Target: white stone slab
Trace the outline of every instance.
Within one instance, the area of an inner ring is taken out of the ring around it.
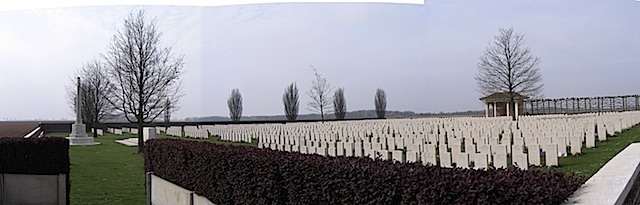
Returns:
[[[494,154],[493,157],[493,164],[495,168],[507,168],[507,155],[506,153],[504,154]]]
[[[336,148],[335,148],[329,147],[331,148],[327,148],[327,156],[331,156],[335,157],[336,155]]]
[[[491,145],[491,148],[492,154],[505,154],[506,156],[507,152],[506,145],[503,145],[499,144],[497,145]]]
[[[336,155],[339,156],[343,156],[345,155],[344,144],[345,143],[339,142],[336,145]]]
[[[115,142],[128,146],[138,146],[138,139],[136,138],[127,138],[129,139],[119,140],[115,140]]]
[[[440,166],[443,167],[451,167],[451,153],[447,152],[440,152],[439,154]]]
[[[358,142],[354,143],[354,149],[353,156],[357,157],[361,157],[363,156],[363,152],[362,143]]]
[[[397,162],[404,162],[403,157],[403,151],[399,150],[395,150],[391,152],[392,154],[392,159]]]
[[[474,157],[475,161],[474,162],[474,168],[481,169],[487,169],[488,167],[488,161],[489,155],[484,153],[476,153]]]
[[[512,156],[512,164],[517,167],[524,170],[528,170],[528,166],[529,166],[528,162],[528,158],[527,154],[521,153],[514,153]]]
[[[545,158],[545,165],[549,167],[554,166],[558,166],[558,152],[557,145],[553,144],[549,145],[545,145],[546,149]]]
[[[476,145],[469,142],[470,143],[465,143],[465,153],[474,154],[477,152],[476,147]]]
[[[535,144],[534,144],[527,145],[527,150],[530,165],[539,166],[541,165],[540,156],[540,150],[539,145]]]
[[[585,145],[586,143],[586,148],[591,148],[596,147],[595,140],[595,133],[591,132],[587,132],[586,134]]]
[[[519,154],[524,154],[524,145],[518,145],[514,144],[513,146],[512,144],[512,155]]]
[[[566,137],[562,136],[557,136],[559,137],[554,138],[554,144],[557,144],[557,152],[559,157],[566,157],[568,153],[567,150],[566,141]]]
[[[469,168],[469,163],[468,154],[466,153],[452,153],[452,163],[457,164],[454,166],[464,168]]]
[[[571,144],[571,154],[574,155],[581,153],[582,142],[581,141],[581,137],[572,137],[570,138]]]
[[[605,141],[607,140],[606,131],[604,127],[604,126],[599,125],[597,128],[598,138],[599,141]]]
[[[421,155],[421,160],[424,165],[430,164],[433,165],[437,165],[436,153],[434,152],[422,152]]]
[[[418,158],[419,152],[415,151],[407,151],[406,154],[406,162],[408,163],[417,162],[418,160]]]
[[[564,204],[588,205],[595,204],[621,204],[624,202],[626,194],[629,192],[640,170],[638,170],[638,164],[640,164],[640,143],[635,143],[630,145],[604,165],[601,169],[585,182],[578,190],[574,192]]]

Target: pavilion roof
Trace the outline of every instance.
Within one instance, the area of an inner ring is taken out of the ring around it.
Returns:
[[[480,99],[481,101],[488,102],[509,102],[512,97],[514,101],[521,101],[530,98],[527,96],[521,95],[517,93],[513,92],[497,92],[481,98]]]

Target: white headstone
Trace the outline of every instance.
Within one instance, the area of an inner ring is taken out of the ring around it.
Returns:
[[[418,160],[418,158],[419,152],[415,151],[407,151],[406,156],[406,162],[410,163],[413,162],[417,162]]]
[[[144,127],[143,130],[143,138],[145,142],[148,140],[157,138],[156,137],[156,134],[155,127]]]
[[[541,165],[540,158],[540,150],[539,145],[535,144],[529,144],[531,145],[527,145],[528,155],[529,159],[529,163],[532,165],[539,166]]]
[[[437,165],[436,154],[435,152],[422,152],[422,154],[421,159],[423,164],[426,165],[426,164]]]
[[[570,141],[571,143],[571,154],[574,155],[581,153],[581,149],[582,145],[581,137],[571,137]]]
[[[403,157],[403,151],[399,150],[396,150],[392,151],[392,159],[397,162],[404,162]]]
[[[451,153],[447,152],[440,152],[440,166],[443,167],[451,167]]]
[[[550,167],[551,166],[558,166],[558,158],[557,145],[553,144],[549,145],[546,145],[546,150],[547,150],[545,154],[545,162],[546,166]]]
[[[486,169],[488,166],[488,159],[489,155],[484,153],[476,153],[474,157],[474,168],[481,169]]]
[[[467,168],[469,167],[469,163],[468,154],[466,153],[452,153],[452,162],[456,164],[456,167]]]
[[[493,163],[495,168],[507,168],[507,158],[506,151],[505,149],[505,153],[497,153],[493,155]]]
[[[528,170],[528,159],[526,154],[522,153],[514,153],[512,156],[512,164],[517,167],[524,170]]]

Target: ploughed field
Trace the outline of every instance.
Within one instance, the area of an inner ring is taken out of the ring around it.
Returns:
[[[19,137],[21,138],[35,129],[39,126],[39,122],[0,122],[0,138],[9,137]]]

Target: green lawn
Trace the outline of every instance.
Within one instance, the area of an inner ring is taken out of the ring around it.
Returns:
[[[569,174],[573,173],[589,178],[594,174],[612,158],[618,153],[632,143],[640,142],[640,125],[637,125],[611,137],[610,135],[605,142],[600,142],[596,140],[596,147],[587,149],[583,147],[582,150],[582,155],[575,156],[571,156],[564,158],[559,158],[559,167],[557,169]]]
[[[94,139],[101,145],[85,146],[71,146],[69,152],[71,163],[70,179],[71,181],[70,204],[146,204],[145,187],[144,160],[142,155],[137,154],[137,147],[130,147],[119,144],[114,141],[117,140],[137,137],[136,135],[130,134],[116,135],[105,133],[105,135]],[[207,141],[212,143],[251,146],[257,147],[257,141],[255,140],[251,143],[234,143],[221,141],[219,137],[212,137],[208,139],[200,139],[180,138],[197,141]],[[55,137],[67,137],[70,133],[50,133],[46,136]],[[172,138],[162,134],[158,138]]]
[[[144,183],[143,156],[137,153],[137,147],[129,147],[116,143],[115,140],[136,137],[135,135],[129,134],[120,135],[106,134],[94,140],[102,144],[89,146],[71,146],[70,150],[71,168],[71,190],[70,194],[71,204],[146,204]],[[613,137],[609,137],[607,142],[597,142],[597,147],[590,149],[583,148],[583,154],[579,156],[571,156],[559,159],[559,167],[553,168],[570,174],[575,173],[587,178],[591,176],[609,160],[628,145],[634,142],[640,142],[640,124]],[[221,141],[219,137],[212,137],[208,139],[201,139],[179,138],[189,140],[246,146],[257,146],[256,139],[251,143],[234,143]],[[68,133],[51,133],[46,136],[68,136]],[[158,138],[175,138],[160,134]]]
[[[85,146],[70,146],[70,152],[71,168],[70,175],[71,183],[70,204],[145,204],[146,202],[144,185],[145,181],[144,168],[143,170],[144,162],[142,155],[137,154],[137,147],[129,147],[116,143],[115,140],[128,138],[136,136],[129,134],[122,135],[122,136],[107,134],[94,140],[102,144],[99,145]],[[53,133],[46,136],[68,136],[68,133]]]

